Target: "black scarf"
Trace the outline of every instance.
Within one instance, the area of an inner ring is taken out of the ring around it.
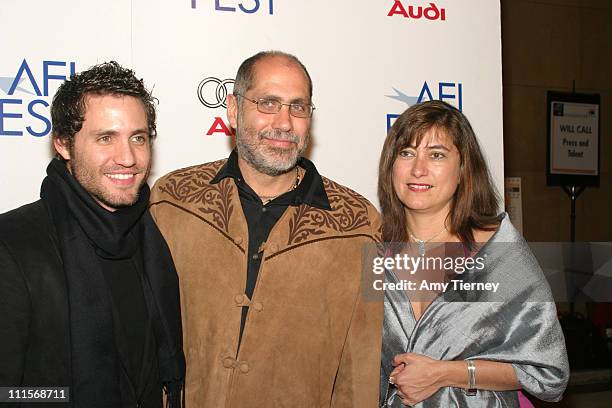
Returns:
[[[61,160],[53,159],[47,169],[47,175],[42,184],[41,197],[49,210],[58,235],[59,245],[67,282],[69,303],[72,377],[71,398],[75,407],[96,408],[122,406],[119,379],[119,363],[115,346],[111,300],[107,289],[99,259],[127,259],[135,255],[140,247],[144,269],[143,284],[144,297],[151,319],[156,342],[160,377],[166,396],[168,407],[179,408],[184,405],[185,360],[182,348],[182,335],[178,279],[168,247],[147,209],[150,191],[146,183],[141,189],[138,200],[134,205],[111,212],[101,207],[68,171],[65,164]]]

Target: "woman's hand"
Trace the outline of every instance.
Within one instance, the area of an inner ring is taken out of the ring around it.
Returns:
[[[442,367],[445,362],[433,359],[424,355],[413,353],[400,354],[395,356],[392,363],[395,368],[390,375],[391,380],[396,386],[399,395],[405,405],[412,406],[428,398],[440,389],[444,385],[442,382]]]
[[[404,405],[414,405],[428,398],[443,387],[467,388],[468,382],[467,363],[462,360],[454,361],[436,360],[424,355],[413,353],[395,355],[392,363],[395,368],[390,375],[391,380],[395,384]],[[497,391],[517,390],[521,388],[514,369],[511,363],[480,360],[473,360],[476,366],[476,384],[478,389]]]

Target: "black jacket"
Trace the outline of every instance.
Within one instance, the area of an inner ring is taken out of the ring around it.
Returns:
[[[45,386],[65,387],[71,385],[71,354],[69,309],[66,276],[63,269],[56,232],[45,205],[40,200],[0,215],[0,386]],[[145,406],[161,406],[161,385],[158,393],[145,401]],[[71,406],[70,404],[57,404],[33,403],[20,406],[36,408],[50,407],[57,408]]]
[[[44,204],[40,200],[4,214],[0,216],[0,386],[69,386],[71,382],[70,369],[70,348],[67,286],[55,232]],[[34,404],[39,408],[43,404]]]

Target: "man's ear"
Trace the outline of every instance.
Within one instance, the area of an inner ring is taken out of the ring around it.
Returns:
[[[227,101],[227,118],[231,127],[234,129],[237,129],[237,121],[238,105],[238,101],[236,96],[232,94],[229,94],[226,99]]]
[[[53,137],[53,144],[54,148],[59,155],[65,160],[68,161],[71,159],[69,146],[70,142],[68,138]]]

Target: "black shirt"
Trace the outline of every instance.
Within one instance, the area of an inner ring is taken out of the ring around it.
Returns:
[[[162,408],[161,385],[157,360],[156,345],[150,324],[150,318],[143,290],[141,253],[139,250],[135,256],[127,259],[108,259],[100,258],[105,280],[110,293],[113,317],[115,340],[121,368],[119,373],[121,394],[126,396],[121,400],[129,401],[136,400],[145,408]]]
[[[323,180],[312,162],[304,158],[298,160],[297,165],[306,171],[298,187],[264,204],[259,197],[243,179],[238,163],[238,156],[235,149],[230,155],[226,163],[211,181],[213,185],[227,177],[232,177],[238,189],[241,205],[247,222],[249,246],[248,250],[247,277],[245,288],[245,294],[251,299],[255,288],[263,253],[260,249],[262,245],[266,241],[271,230],[289,206],[297,206],[304,204],[326,210],[332,210],[323,185]],[[241,338],[249,307],[243,306],[240,333]]]

